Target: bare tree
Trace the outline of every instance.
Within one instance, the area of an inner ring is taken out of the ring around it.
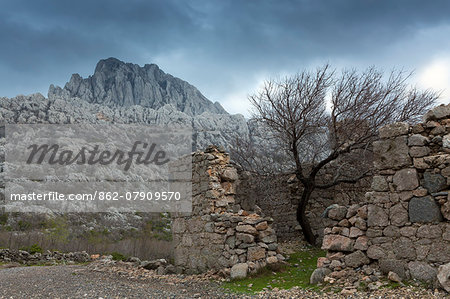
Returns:
[[[387,78],[378,70],[372,67],[361,73],[354,70],[343,71],[339,74],[326,65],[313,72],[304,71],[294,76],[279,80],[267,80],[259,92],[249,97],[254,109],[253,118],[268,127],[281,146],[280,150],[287,153],[297,180],[303,187],[297,210],[297,219],[302,228],[306,241],[315,245],[315,237],[305,214],[306,207],[313,191],[317,189],[329,188],[341,183],[354,183],[370,174],[371,167],[361,167],[361,163],[369,159],[372,143],[377,137],[378,128],[387,124],[398,121],[417,121],[435,102],[440,94],[430,90],[420,91],[407,85],[407,79],[411,76],[401,71],[392,71]],[[324,183],[319,183],[317,179],[318,173],[329,163],[336,163],[334,178]],[[248,161],[249,166],[253,161]]]

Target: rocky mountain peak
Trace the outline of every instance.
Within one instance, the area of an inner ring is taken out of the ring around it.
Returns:
[[[189,83],[164,72],[155,64],[147,64],[142,67],[136,64],[128,63],[123,62],[115,58],[101,59],[97,64],[93,75],[84,79],[78,74],[73,74],[69,82],[62,88],[51,86],[49,90],[49,97],[62,95],[72,97],[76,97],[92,103],[101,104],[111,107],[126,107],[137,105],[154,109],[158,109],[167,104],[173,105],[178,110],[192,116],[201,114],[204,112],[209,112],[217,114],[228,114],[219,103],[213,103],[200,93],[200,91]]]

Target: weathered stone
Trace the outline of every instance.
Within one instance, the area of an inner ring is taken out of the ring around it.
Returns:
[[[391,222],[392,225],[401,226],[405,225],[408,221],[409,219],[407,210],[401,205],[403,204],[398,204],[390,208],[389,213],[389,218]]]
[[[403,261],[392,259],[380,259],[379,262],[380,271],[384,274],[388,274],[389,272],[393,272],[399,275],[401,279],[406,279],[405,265]]]
[[[374,176],[372,180],[372,184],[371,186],[372,190],[381,192],[390,190],[387,182],[384,176]]]
[[[440,174],[436,174],[428,172],[423,173],[423,186],[431,193],[435,193],[445,189],[447,185],[447,180]]]
[[[254,236],[249,234],[243,233],[236,233],[236,239],[245,243],[253,243],[255,238]]]
[[[248,248],[247,259],[249,261],[254,261],[262,259],[266,258],[265,257],[266,253],[265,249],[258,246],[254,246],[256,247],[250,247]]]
[[[401,136],[394,139],[386,140],[375,141],[373,144],[374,152],[374,164],[375,168],[380,169],[398,169],[407,166],[411,166],[411,159],[409,155],[409,148],[407,145],[407,136]]]
[[[425,122],[433,120],[437,120],[450,117],[450,104],[446,105],[442,104],[442,105],[436,107],[429,111],[425,114],[424,119]]]
[[[436,269],[432,267],[428,264],[424,262],[417,261],[413,261],[408,263],[408,267],[410,272],[411,277],[420,281],[429,282],[435,281],[437,273]]]
[[[346,266],[354,268],[359,267],[363,265],[369,264],[370,262],[369,258],[361,251],[359,250],[355,252],[345,256],[344,260],[346,265]]]
[[[221,179],[225,181],[235,181],[239,178],[237,172],[238,171],[234,168],[225,168],[221,174]]]
[[[393,242],[394,253],[395,253],[396,258],[401,259],[407,259],[411,260],[416,258],[416,254],[413,242],[409,239],[405,237],[400,237]]]
[[[246,233],[254,235],[257,235],[258,233],[258,232],[255,227],[254,227],[250,225],[240,225],[236,226],[236,231],[239,232]]]
[[[409,130],[409,124],[404,122],[399,122],[397,123],[389,124],[379,129],[379,134],[381,139],[388,138],[408,134]]]
[[[440,238],[442,234],[442,232],[441,228],[437,225],[421,225],[417,230],[416,236],[420,238],[429,238],[431,239],[436,238]]]
[[[438,268],[438,271],[437,278],[439,282],[443,289],[450,293],[450,263],[446,263],[448,264],[442,265]]]
[[[354,240],[353,242],[350,238],[339,235],[325,235],[323,241],[322,245],[322,249],[326,250],[337,251],[342,251],[346,252],[353,251],[353,246]]]
[[[358,228],[356,227],[352,227],[350,228],[349,237],[351,238],[355,238],[359,236],[361,236],[365,233]]]
[[[248,269],[248,264],[246,263],[239,263],[232,266],[230,274],[231,279],[241,279],[247,277]]]
[[[450,200],[448,200],[442,205],[441,206],[441,212],[444,218],[448,220],[450,220]]]
[[[368,205],[368,219],[367,221],[368,227],[381,226],[387,226],[389,223],[389,221],[387,213],[381,207],[373,205]]]
[[[266,260],[267,264],[274,264],[278,262],[278,260],[276,256],[268,256]]]
[[[325,277],[326,276],[331,273],[331,270],[327,268],[318,268],[314,270],[310,278],[310,284],[314,285],[323,282]]]
[[[388,279],[394,282],[400,283],[402,280],[398,274],[394,272],[390,271],[392,272],[389,272],[387,278],[388,276]]]
[[[383,234],[388,237],[399,237],[400,235],[400,229],[398,227],[394,226],[390,225],[392,226],[388,226],[383,230]]]
[[[413,190],[419,186],[419,182],[417,177],[417,173],[416,169],[412,168],[407,168],[409,169],[404,169],[397,171],[393,178],[393,181],[394,187],[398,191],[406,191]]]
[[[264,222],[261,222],[257,224],[256,224],[255,228],[258,230],[266,230],[268,228],[268,224],[267,221],[262,221]]]
[[[414,146],[410,148],[410,156],[414,158],[418,158],[426,156],[430,153],[430,148],[423,146]]]
[[[386,253],[385,252],[380,246],[376,245],[372,245],[371,247],[370,245],[367,251],[367,255],[369,258],[377,260],[386,257]]]
[[[424,223],[429,222],[439,222],[443,219],[439,208],[432,196],[427,196],[425,197],[415,197],[410,200],[409,205],[409,216],[410,222],[420,222]]]
[[[364,251],[368,249],[368,237],[366,236],[361,236],[357,238],[355,242],[354,249],[359,250],[364,250]]]
[[[342,206],[338,206],[338,207],[330,209],[328,212],[328,218],[339,221],[345,218],[345,217],[347,213],[347,208]]]
[[[408,139],[408,145],[411,146],[423,146],[427,145],[428,141],[428,138],[419,134],[413,134],[415,135],[411,135]]]
[[[414,236],[416,234],[417,228],[409,226],[405,227],[403,227],[400,229],[400,233],[402,236],[409,237]]]
[[[439,262],[446,262],[450,261],[450,248],[447,242],[435,241],[431,244],[431,247],[429,252],[427,256],[427,260],[434,263]]]
[[[449,149],[450,149],[450,134],[448,134],[444,136],[442,141],[443,143],[443,147]]]

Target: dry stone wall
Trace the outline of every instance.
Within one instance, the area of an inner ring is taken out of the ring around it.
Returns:
[[[406,123],[397,123],[386,126],[379,131],[380,139],[373,144],[375,173],[372,182],[371,191],[366,193],[365,200],[359,204],[348,206],[338,206],[328,211],[327,217],[334,220],[337,224],[325,229],[322,248],[328,250],[327,257],[318,259],[318,267],[334,279],[353,275],[355,270],[360,270],[370,274],[377,271],[387,274],[393,272],[403,279],[408,278],[437,283],[450,290],[449,278],[450,272],[450,129],[450,105],[440,105],[426,114],[423,123],[412,126]]]
[[[272,217],[274,221],[272,225],[279,239],[284,240],[303,238],[301,228],[296,218],[296,212],[299,200],[301,196],[301,190],[298,183],[292,175],[262,177],[243,172],[240,175],[240,181],[237,187],[236,204],[236,210],[242,208],[248,210],[252,210],[260,208],[262,214]],[[324,190],[315,190],[307,207],[307,216],[311,224],[313,231],[318,238],[318,242],[322,241],[324,228],[338,224],[335,220],[321,216],[327,208],[334,204],[346,206],[361,202],[364,198],[364,194],[370,189],[370,180],[362,180],[356,184],[340,184],[332,188]],[[325,181],[329,175],[331,181],[334,174],[330,169],[326,170],[320,174],[320,178]]]
[[[230,273],[233,278],[246,276],[248,272],[254,272],[268,264],[275,264],[285,259],[278,251],[277,236],[271,226],[273,219],[269,217],[263,217],[259,214],[241,209],[237,211],[232,210],[236,207],[235,201],[236,185],[239,179],[237,171],[229,162],[229,155],[217,147],[211,146],[203,152],[199,151],[194,153],[192,157],[192,195],[192,214],[174,214],[172,227],[175,265],[178,272],[195,273],[211,270],[224,271],[225,275]]]

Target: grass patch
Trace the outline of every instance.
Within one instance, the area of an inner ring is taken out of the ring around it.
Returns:
[[[274,272],[266,267],[256,274],[243,279],[223,283],[222,287],[232,292],[245,293],[253,293],[261,291],[264,288],[270,288],[289,289],[295,286],[306,289],[314,289],[318,290],[322,287],[309,284],[309,280],[312,273],[316,268],[317,259],[326,255],[326,252],[317,248],[311,247],[302,251],[291,254],[287,261],[290,264],[278,272]]]

